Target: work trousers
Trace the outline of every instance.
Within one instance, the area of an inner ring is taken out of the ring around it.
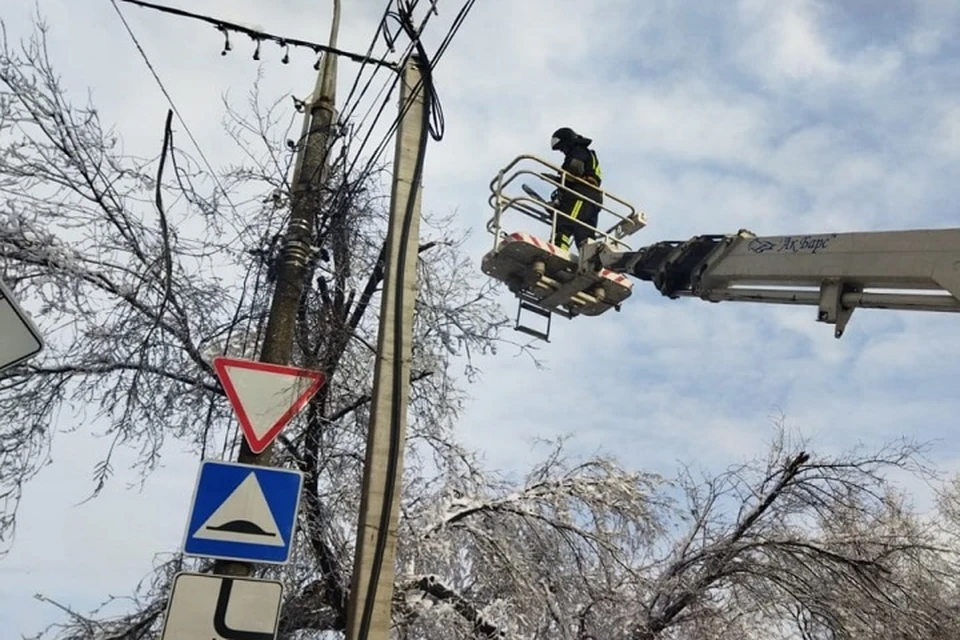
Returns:
[[[585,185],[569,186],[577,192],[561,191],[558,209],[570,217],[557,216],[557,223],[553,243],[562,249],[566,250],[570,248],[572,240],[579,247],[586,239],[595,237],[595,231],[582,225],[597,226],[600,207],[590,201],[583,199],[584,196],[602,204],[602,191]]]

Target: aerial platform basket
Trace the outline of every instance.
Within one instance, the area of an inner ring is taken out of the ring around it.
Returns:
[[[580,179],[565,173],[560,168],[532,155],[520,155],[501,170],[491,182],[489,203],[495,212],[485,227],[494,237],[494,246],[482,259],[481,270],[487,275],[505,283],[519,300],[515,329],[548,341],[551,316],[554,312],[569,319],[579,315],[594,316],[619,307],[632,293],[632,284],[625,276],[593,264],[589,257],[596,254],[596,244],[605,245],[616,251],[631,251],[623,239],[646,226],[645,216],[625,201],[602,189],[602,202],[596,202],[579,194],[575,196],[598,205],[601,209],[598,224],[605,218],[614,218],[614,225],[605,230],[572,219],[557,208],[558,197],[562,192],[574,193],[570,186]],[[554,237],[559,218],[565,218],[588,229],[595,237],[585,248],[584,255],[578,255],[549,242]],[[521,322],[524,310],[546,320],[546,329],[538,330]],[[538,232],[516,228],[524,219],[517,220],[515,213],[523,216],[530,227],[536,226]],[[551,199],[544,198],[531,183],[552,190]]]

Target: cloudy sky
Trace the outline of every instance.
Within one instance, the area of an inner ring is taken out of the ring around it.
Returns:
[[[436,80],[446,119],[446,138],[428,147],[424,207],[435,212],[457,211],[460,224],[474,229],[471,258],[477,266],[490,238],[485,233],[487,184],[498,168],[520,152],[549,156],[549,135],[558,126],[570,126],[593,138],[603,165],[605,186],[647,213],[650,226],[634,237],[637,244],[749,229],[760,235],[957,226],[955,200],[960,154],[960,5],[953,0],[736,1],[707,3],[696,0],[480,0],[437,69]],[[669,300],[640,282],[621,313],[554,323],[552,342],[540,348],[546,371],[507,351],[482,361],[484,378],[469,389],[474,400],[459,426],[463,439],[484,451],[492,468],[521,469],[531,455],[530,438],[571,432],[580,451],[614,450],[627,465],[669,473],[680,461],[715,469],[761,452],[772,432],[771,417],[782,414],[820,450],[833,451],[862,442],[871,446],[903,434],[938,441],[933,458],[944,471],[960,469],[960,438],[953,427],[960,403],[955,387],[960,368],[958,318],[950,315],[857,310],[842,341],[807,308]],[[175,550],[180,543],[197,460],[173,449],[143,489],[121,476],[97,499],[79,506],[90,490],[90,472],[102,444],[85,425],[55,437],[52,463],[25,490],[16,545],[0,563],[0,630],[30,634],[61,617],[55,608],[32,599],[35,592],[87,609],[111,594],[123,595],[149,571],[155,553]],[[313,59],[294,51],[285,67],[276,48],[266,48],[259,67],[247,42],[235,37],[233,53],[220,57],[221,38],[208,26],[123,4],[123,12],[207,156],[219,166],[238,153],[221,128],[221,95],[244,97],[259,69],[267,96],[306,95],[314,83]],[[107,0],[38,0],[49,25],[51,54],[67,88],[81,102],[89,89],[105,123],[114,123],[130,153],[155,154],[168,105]],[[180,6],[288,36],[323,41],[329,29],[329,8],[324,0],[193,0]],[[340,47],[365,51],[385,1],[345,2]],[[13,39],[29,34],[32,2],[5,4],[6,35]],[[459,2],[442,0],[427,43],[432,51],[459,7]],[[341,91],[348,90],[356,65],[341,64]],[[504,310],[513,314],[515,302],[503,295]]]

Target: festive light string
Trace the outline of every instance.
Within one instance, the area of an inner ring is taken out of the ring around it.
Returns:
[[[395,63],[380,59],[305,40],[279,36],[208,16],[194,13],[180,9],[156,4],[142,0],[119,0],[137,6],[192,19],[198,20],[211,24],[219,31],[224,34],[225,40],[221,55],[226,55],[232,48],[229,38],[230,32],[246,35],[257,44],[253,56],[254,60],[260,60],[260,46],[263,41],[271,41],[284,48],[285,54],[281,61],[285,64],[289,62],[289,46],[311,49],[315,54],[328,53],[345,57],[355,62],[385,67],[394,70],[399,70],[399,66]],[[320,59],[314,65],[315,70],[319,68]]]

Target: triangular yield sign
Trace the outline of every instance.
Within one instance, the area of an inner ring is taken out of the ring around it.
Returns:
[[[321,372],[248,360],[220,356],[213,359],[216,372],[237,415],[245,438],[252,452],[257,454],[262,452],[292,418],[304,408],[326,381],[326,376]]]

